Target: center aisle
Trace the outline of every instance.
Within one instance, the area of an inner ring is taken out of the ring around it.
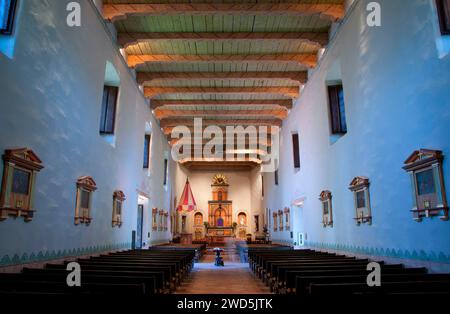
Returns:
[[[199,263],[196,263],[189,279],[187,280],[177,289],[176,294],[270,294],[270,289],[265,286],[260,280],[254,277],[247,264],[235,262],[236,258],[224,257],[225,267],[214,267],[214,255],[205,255]]]

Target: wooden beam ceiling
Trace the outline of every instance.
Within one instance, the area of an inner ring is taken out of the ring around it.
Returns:
[[[205,130],[208,125],[203,125],[202,132],[201,134],[195,134],[196,130],[194,128],[192,124],[188,125],[186,125],[193,137],[198,136],[202,136]],[[176,126],[170,126],[162,127],[161,125],[162,132],[163,130],[164,135],[169,136],[171,135],[173,130]],[[226,126],[217,125],[222,131],[224,135],[225,137],[226,135]],[[269,125],[267,128],[267,135],[270,136],[273,132],[273,131]],[[259,137],[259,132],[257,135],[258,139]],[[241,134],[241,131],[236,133]],[[242,132],[245,133],[245,132],[246,131]]]
[[[219,14],[230,15],[295,15],[302,16],[317,15],[332,21],[336,21],[344,16],[344,4],[316,4],[294,3],[199,3],[187,3],[153,4],[139,4],[131,2],[123,4],[103,4],[103,14],[104,18],[112,21],[125,18],[134,15],[215,15]]]
[[[215,117],[219,116],[226,117],[253,117],[274,118],[283,119],[287,118],[288,112],[286,109],[279,108],[281,109],[267,110],[178,110],[162,109],[158,109],[154,111],[155,117],[158,119],[163,119],[177,117]]]
[[[152,110],[164,106],[193,106],[191,105],[200,106],[232,106],[236,105],[241,106],[250,106],[250,107],[271,105],[276,106],[281,106],[286,108],[291,109],[293,105],[292,99],[256,100],[164,100],[152,99],[151,104]]]
[[[161,33],[155,32],[135,32],[131,33],[118,33],[118,44],[126,48],[126,47],[137,44],[141,42],[152,42],[158,40],[172,40],[208,41],[227,41],[232,40],[259,41],[263,40],[272,41],[278,41],[283,40],[296,41],[319,47],[324,47],[328,42],[328,32],[244,32],[236,32],[232,33],[228,32],[202,32],[196,33],[182,32],[184,33],[170,32]]]
[[[312,53],[310,54],[257,54],[235,55],[186,55],[156,54],[128,55],[128,65],[133,68],[149,63],[174,62],[283,62],[296,63],[311,68],[317,67],[317,53]]]
[[[204,134],[194,134],[194,118],[202,118],[202,132],[209,126],[218,126],[226,137],[226,126],[254,126],[259,132],[259,126],[267,126],[267,133],[263,142],[270,146],[273,126],[280,127],[293,105],[293,99],[300,96],[300,84],[306,84],[308,77],[307,70],[317,66],[319,49],[325,47],[330,39],[328,30],[334,22],[342,18],[345,13],[344,1],[332,0],[299,1],[295,3],[282,1],[233,1],[212,1],[208,3],[165,1],[170,3],[144,3],[154,1],[134,0],[104,1],[103,16],[113,22],[120,19],[125,21],[116,24],[119,44],[125,48],[129,67],[136,69],[137,82],[144,86],[144,94],[151,99],[151,106],[163,132],[169,139],[169,144],[173,145],[180,140],[170,138],[174,127],[187,126],[193,136],[200,137]],[[262,163],[259,158],[240,161],[201,159],[187,159],[180,162],[183,166],[196,170],[218,170],[222,169],[249,170]],[[264,98],[257,101],[248,95],[256,95]],[[210,140],[201,138],[202,147]],[[198,100],[190,99],[192,94],[200,96]],[[223,95],[230,95],[231,100],[223,99]],[[253,134],[251,139],[260,138],[259,134]],[[169,94],[168,100],[158,96]],[[238,133],[248,137],[244,129]],[[246,139],[246,148],[250,141]],[[224,79],[224,84],[217,82]]]
[[[256,71],[252,72],[137,72],[137,80],[139,84],[147,84],[153,81],[177,81],[182,80],[205,79],[219,79],[246,80],[253,79],[257,80],[268,79],[285,79],[294,81],[302,84],[306,83],[308,75],[306,71],[294,71],[280,72],[282,71],[274,72],[259,72]]]
[[[253,138],[256,140],[259,147],[261,146],[266,147],[271,147],[272,143],[270,137],[269,138],[263,141],[258,141],[258,138]],[[170,146],[174,146],[178,143],[182,144],[183,139],[178,139],[174,138],[176,139],[170,139],[169,144]],[[199,142],[200,142],[203,146],[211,141],[211,139],[207,139],[201,138]],[[247,149],[250,145],[250,140],[247,136],[245,139],[245,146]],[[195,146],[194,139],[192,136],[191,141],[191,146]],[[224,140],[226,139],[224,135]],[[226,146],[226,143],[223,145]],[[235,147],[238,144],[236,143]]]
[[[202,124],[204,126],[214,125],[217,126],[263,126],[276,126],[281,127],[282,123],[282,119],[263,119],[256,118],[252,119],[203,119]],[[194,126],[194,119],[164,119],[160,121],[160,126],[163,128],[168,127],[185,126],[189,127]]]
[[[192,170],[203,171],[222,171],[226,170],[239,171],[248,171],[253,169],[261,163],[261,161],[258,162],[254,161],[225,161],[221,162],[215,161],[205,161],[187,160],[180,163],[180,164],[188,169]]]
[[[299,87],[224,87],[226,88],[218,87],[145,87],[144,92],[145,96],[152,98],[159,95],[166,94],[243,94],[279,94],[288,97],[293,98],[297,98],[299,95]]]

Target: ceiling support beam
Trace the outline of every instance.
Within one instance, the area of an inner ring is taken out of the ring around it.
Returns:
[[[281,127],[282,123],[282,119],[263,119],[256,118],[252,119],[202,119],[202,126],[238,126],[253,126],[257,127],[262,126],[276,126]],[[194,126],[194,119],[165,119],[160,121],[161,128],[181,126],[192,127]]]
[[[281,106],[290,109],[293,107],[293,102],[291,99],[257,100],[162,100],[152,99],[151,104],[152,110],[164,106],[193,106],[191,105],[200,106],[262,106],[272,105],[275,106]]]
[[[253,117],[274,118],[283,119],[287,118],[288,112],[286,109],[264,110],[178,110],[162,109],[158,109],[154,111],[154,113],[156,118],[161,120],[162,119],[177,117],[204,117],[204,118],[221,116],[219,117]]]
[[[166,94],[242,94],[240,93],[249,94],[279,94],[287,97],[294,98],[299,97],[299,87],[228,87],[224,88],[218,87],[145,87],[144,92],[145,96],[152,98],[159,95]]]
[[[345,13],[345,9],[343,4],[316,4],[294,3],[241,3],[237,4],[233,3],[180,3],[158,4],[144,4],[128,3],[126,4],[103,4],[103,14],[104,18],[112,21],[126,18],[133,15],[210,15],[214,14],[235,15],[276,15],[307,16],[316,15],[322,18],[334,21],[341,19]]]
[[[137,32],[129,33],[123,32],[118,34],[118,42],[120,46],[126,47],[137,44],[140,42],[146,42],[158,40],[182,40],[186,41],[190,40],[201,41],[225,41],[230,40],[234,41],[239,40],[244,40],[246,41],[253,40],[262,41],[260,40],[277,41],[283,40],[296,41],[316,46],[320,48],[326,46],[328,42],[328,32],[254,32],[233,32],[235,33],[219,32],[214,33],[212,32],[187,33],[166,32],[162,33],[152,32]]]
[[[222,79],[245,80],[256,79],[254,80],[265,79],[282,79],[291,80],[302,84],[306,83],[308,75],[306,71],[291,71],[287,72],[137,72],[137,80],[139,84],[151,83],[153,81],[189,80],[198,79]]]
[[[179,62],[283,62],[296,63],[311,68],[317,67],[317,54],[312,53],[310,54],[271,54],[237,55],[158,55],[128,55],[128,65],[133,68],[148,63]]]
[[[162,130],[165,136],[170,136],[175,126],[168,126],[164,127],[161,127]],[[195,131],[193,126],[191,125],[186,125],[190,131],[190,132],[192,135],[192,137],[200,135],[201,136],[202,136],[205,129],[208,125],[203,125],[203,127],[202,134],[195,134],[194,130]],[[225,137],[226,133],[226,126],[217,125],[219,126],[219,127],[222,131]],[[266,134],[270,136],[273,133],[271,127],[269,127],[268,126]],[[245,125],[244,128],[246,127]],[[258,136],[259,138],[259,133]]]
[[[272,146],[272,142],[269,136],[267,139],[252,138],[252,140],[256,142],[259,147],[270,147]],[[177,144],[184,144],[183,139],[178,139],[174,138],[176,139],[171,139],[169,140],[169,144],[171,147]],[[245,140],[242,144],[247,148],[249,148],[251,144],[253,144],[250,138],[246,137],[245,136]],[[205,139],[201,138],[201,139],[197,141],[201,144],[203,148],[204,146],[212,141],[212,139]],[[192,146],[195,146],[195,140],[192,136],[190,143],[188,143]],[[224,140],[225,142],[223,146],[226,148],[226,138],[224,135]],[[236,148],[238,147],[238,143],[236,142],[234,146]]]

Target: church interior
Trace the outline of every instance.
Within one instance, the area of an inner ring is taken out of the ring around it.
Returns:
[[[241,1],[215,0],[0,0],[0,175],[0,295],[136,295],[153,297],[168,295],[176,299],[184,295],[235,295],[294,296],[295,301],[325,295],[437,295],[450,295],[450,231],[448,193],[450,182],[450,0],[245,0]]]

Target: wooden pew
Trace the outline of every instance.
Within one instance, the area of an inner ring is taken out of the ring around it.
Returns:
[[[367,274],[363,275],[356,275],[334,276],[296,276],[296,294],[305,296],[309,294],[311,284],[366,284]],[[450,274],[416,274],[412,273],[390,274],[383,273],[381,276],[381,280],[382,286],[384,283],[397,282],[438,282],[445,281],[450,282]]]

